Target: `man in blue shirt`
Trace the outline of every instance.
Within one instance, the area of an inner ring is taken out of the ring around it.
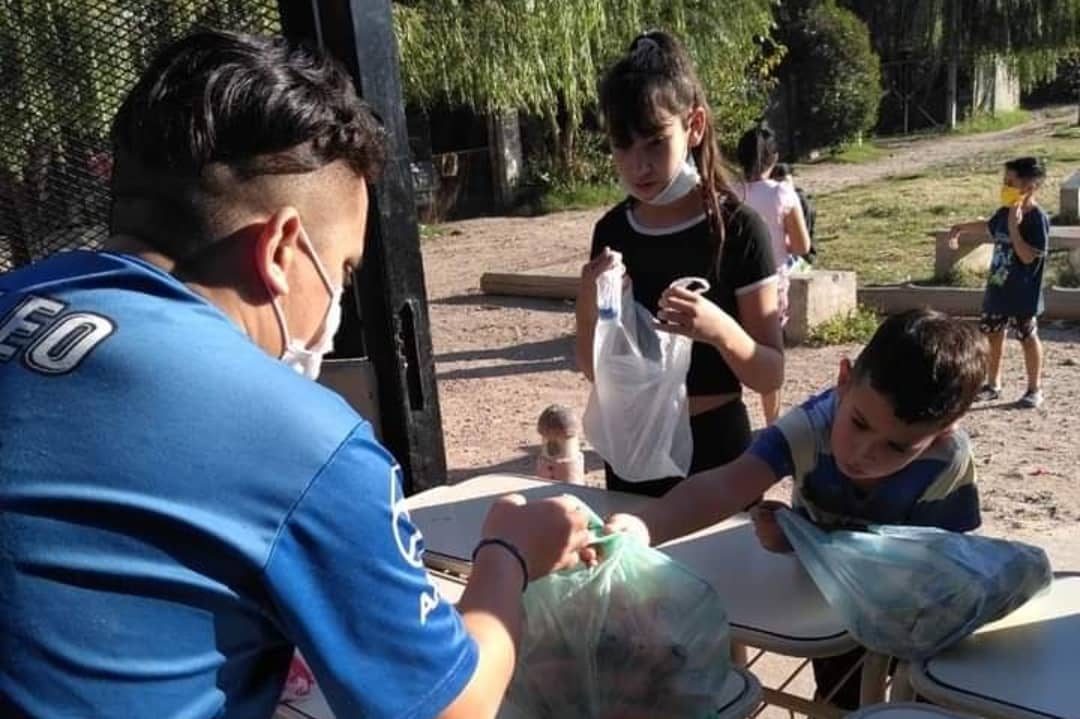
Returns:
[[[995,243],[985,291],[980,326],[990,342],[990,356],[986,382],[977,397],[978,401],[992,401],[1001,397],[1001,364],[1006,330],[1011,327],[1023,348],[1028,387],[1017,403],[1021,408],[1037,408],[1042,404],[1041,383],[1042,348],[1037,331],[1037,317],[1044,311],[1042,280],[1048,248],[1049,217],[1036,203],[1035,194],[1045,177],[1045,169],[1035,157],[1022,157],[1006,162],[999,208],[989,220],[958,224],[951,231],[953,242],[961,232],[984,233]]]
[[[383,155],[382,133],[343,72],[333,61],[278,40],[202,31],[163,50],[128,96],[114,121],[113,234],[104,253],[72,252],[0,277],[0,717],[265,718],[272,714],[295,647],[302,650],[338,717],[493,717],[511,675],[521,623],[522,583],[574,562],[587,537],[584,515],[566,498],[528,504],[520,497],[500,499],[487,518],[469,584],[456,610],[440,596],[422,566],[423,541],[404,509],[398,464],[374,439],[371,427],[334,394],[311,381],[337,330],[341,289],[361,259],[368,200],[366,181],[376,175]]]

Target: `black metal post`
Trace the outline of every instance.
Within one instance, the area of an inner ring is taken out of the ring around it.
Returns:
[[[363,266],[356,278],[355,303],[346,306],[346,321],[336,343],[337,356],[367,356],[375,366],[384,443],[402,465],[406,494],[446,483],[446,460],[436,382],[418,228],[410,168],[410,156],[390,0],[278,0],[285,36],[314,43],[331,53],[348,67],[362,96],[382,119],[389,141],[386,167],[372,194]]]

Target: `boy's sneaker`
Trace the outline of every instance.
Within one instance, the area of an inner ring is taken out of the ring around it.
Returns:
[[[1043,401],[1043,398],[1040,390],[1029,390],[1018,400],[1017,405],[1022,408],[1033,409],[1040,407]]]
[[[975,396],[975,402],[984,402],[998,400],[1001,396],[1001,388],[993,386],[985,383]]]

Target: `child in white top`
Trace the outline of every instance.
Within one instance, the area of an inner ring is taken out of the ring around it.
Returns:
[[[742,200],[761,216],[769,230],[772,250],[778,274],[778,302],[781,325],[785,324],[788,317],[788,273],[793,260],[810,252],[810,239],[800,202],[792,185],[770,179],[770,175],[780,156],[774,133],[762,123],[742,135],[737,147],[737,156],[743,171]],[[780,403],[780,391],[762,393],[762,407],[766,424],[771,425],[779,415]]]

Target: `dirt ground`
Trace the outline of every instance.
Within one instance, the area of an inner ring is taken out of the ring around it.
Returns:
[[[576,275],[587,256],[592,227],[603,211],[566,212],[537,218],[483,218],[442,225],[443,234],[424,241],[423,251],[448,460],[452,481],[490,471],[532,472],[537,448],[536,417],[549,404],[562,403],[583,412],[590,386],[573,367],[573,308],[571,302],[484,296],[478,284],[483,272],[529,272]],[[1005,352],[1005,401],[976,408],[963,423],[975,443],[986,533],[1031,541],[1047,548],[1056,569],[1080,570],[1080,488],[1072,472],[1080,465],[1080,420],[1075,409],[1080,390],[1080,329],[1048,322],[1041,333],[1045,342],[1044,407],[1038,410],[1020,410],[1009,407],[1025,388],[1020,347],[1010,340]],[[816,193],[923,169],[927,166],[1005,147],[1046,128],[1056,120],[1043,117],[1024,127],[994,134],[897,143],[891,155],[877,162],[854,166],[815,165],[799,169],[800,182]],[[823,348],[790,348],[786,355],[785,401],[796,402],[832,382],[840,358],[854,355],[859,347],[836,346]],[[756,425],[760,425],[760,406],[755,395],[746,397]],[[596,477],[598,457],[587,454],[587,469]]]

